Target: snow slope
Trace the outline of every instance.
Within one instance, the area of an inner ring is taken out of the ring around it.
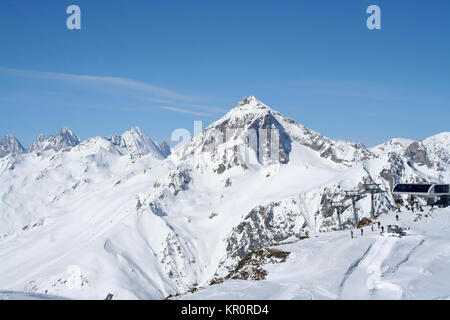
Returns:
[[[299,240],[292,244],[281,245],[273,248],[291,253],[287,261],[282,264],[265,265],[268,275],[267,279],[260,281],[238,280],[226,280],[223,284],[213,285],[193,293],[183,295],[180,299],[308,299],[450,299],[450,277],[447,272],[450,268],[450,209],[437,209],[431,213],[427,210],[421,220],[415,221],[416,215],[410,212],[400,213],[400,221],[396,223],[393,212],[378,218],[382,225],[397,224],[404,227],[411,227],[410,234],[402,238],[381,236],[376,225],[373,232],[366,226],[364,236],[355,231],[355,238],[351,240],[349,231],[338,231],[315,235],[309,239]]]
[[[103,299],[110,293],[117,299],[161,299],[207,285],[229,274],[248,253],[307,233],[327,237],[325,233],[340,229],[338,215],[331,206],[332,201],[344,201],[346,208],[341,216],[342,227],[347,228],[354,226],[354,214],[343,190],[361,189],[364,182],[377,182],[387,191],[398,181],[447,181],[450,177],[447,133],[417,142],[403,140],[400,146],[369,149],[361,144],[330,139],[283,116],[254,97],[247,97],[191,141],[173,152],[165,144],[157,145],[138,128],[110,137],[96,137],[81,142],[68,128],[49,138],[41,137],[24,153],[9,153],[0,159],[0,290],[76,298]],[[388,212],[393,206],[392,193],[376,196],[377,212]],[[367,196],[356,204],[358,219],[370,216],[370,200]],[[76,289],[71,285],[75,269],[79,283]],[[329,239],[330,252],[336,250],[334,239]]]
[[[5,291],[0,291],[0,300],[65,300],[65,298],[46,294],[36,294],[23,292]]]

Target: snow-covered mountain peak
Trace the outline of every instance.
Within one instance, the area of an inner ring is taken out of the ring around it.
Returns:
[[[254,96],[248,96],[239,101],[227,114],[224,118],[228,118],[233,116],[238,117],[247,114],[261,115],[266,114],[271,111],[274,111],[270,107],[266,105]]]
[[[212,124],[201,134],[192,140],[192,142],[179,149],[177,153],[181,159],[185,159],[195,154],[201,154],[210,153],[210,159],[222,168],[229,168],[240,165],[247,168],[249,163],[241,158],[243,152],[252,159],[251,162],[264,165],[278,163],[285,164],[289,162],[291,152],[296,145],[303,158],[311,159],[317,157],[330,160],[335,163],[351,166],[360,161],[375,157],[364,145],[350,142],[333,140],[325,137],[319,133],[308,129],[269,107],[252,95],[243,99],[222,118]],[[248,149],[243,151],[242,147]],[[278,149],[276,153],[274,148]]]
[[[0,139],[0,158],[5,156],[9,154],[18,154],[23,153],[25,149],[23,147],[20,143],[13,135],[8,134],[2,139]]]
[[[363,183],[378,182],[387,193],[375,195],[377,215],[392,210],[395,200],[391,192],[394,184],[403,181],[446,181],[450,179],[449,136],[446,132],[421,141],[394,139],[384,145],[386,150],[377,156],[361,144],[331,139],[305,127],[273,110],[254,97],[247,97],[240,101],[230,112],[176,151],[168,160],[161,160],[171,152],[167,143],[155,144],[139,126],[112,137],[94,137],[57,153],[40,151],[45,157],[27,154],[16,157],[10,154],[0,160],[0,255],[6,263],[0,263],[0,288],[5,289],[80,298],[102,299],[112,292],[115,299],[139,298],[144,299],[161,299],[226,279],[237,266],[254,252],[310,234],[311,238],[300,242],[299,250],[319,236],[325,240],[319,260],[326,261],[332,252],[350,243],[348,230],[323,238],[321,232],[353,227],[358,220],[370,217],[370,196],[357,201],[353,211],[350,199],[344,198],[344,190],[363,190]],[[348,268],[371,248],[376,251],[388,243],[374,232],[358,240],[357,253],[341,263],[343,280],[348,278]],[[79,140],[69,129],[63,128],[57,136],[46,138],[43,134],[34,142],[37,150],[48,150],[56,146],[76,144]],[[75,265],[80,267],[81,290],[74,290],[66,285],[71,278],[67,268]],[[410,241],[413,252],[424,243],[421,238],[398,241],[400,251],[408,258],[411,250],[404,250],[403,241]],[[346,208],[339,215],[331,204],[342,200]],[[402,219],[409,217],[409,225],[416,229],[415,215],[402,214]],[[341,278],[337,277],[336,290],[344,292]],[[312,271],[328,267],[312,263]],[[392,214],[387,221],[380,215],[382,222],[395,223]],[[398,148],[398,152],[387,153],[387,147]],[[398,259],[394,259],[392,268],[398,269]]]
[[[440,162],[447,163],[445,164],[450,165],[450,132],[444,132],[428,138],[423,141],[423,145],[428,149],[429,153],[435,162],[439,163]],[[444,170],[441,165],[441,169]]]
[[[76,146],[80,143],[80,139],[68,128],[64,126],[57,135],[53,136],[45,137],[44,134],[40,134],[36,140],[33,144],[28,150],[28,152],[42,152],[52,150],[56,152],[67,148],[71,148]]]
[[[370,149],[372,152],[378,155],[387,154],[392,152],[396,153],[400,153],[404,152],[407,147],[411,145],[414,141],[409,139],[399,138],[394,138],[384,143],[374,147]]]
[[[165,152],[161,150],[160,146],[159,146],[146,135],[143,130],[139,127],[134,127],[129,130],[124,132],[121,136],[121,146],[125,147],[131,155],[136,156],[140,156],[144,155],[151,154],[158,159],[162,159],[166,157]]]
[[[146,135],[142,129],[138,126],[135,127],[132,127],[132,128],[124,132],[124,134],[130,134],[135,135],[141,137],[147,136]]]
[[[450,149],[450,132],[443,132],[436,135],[432,136],[428,138],[423,141],[425,145],[435,144],[439,144],[443,146],[445,146]]]
[[[80,139],[73,133],[73,131],[66,127],[63,127],[58,134],[57,137],[61,139],[60,142],[70,147],[72,147],[77,145],[80,143]]]
[[[255,97],[256,96],[248,96],[239,101],[226,115],[217,121],[211,124],[207,129],[222,127],[232,128],[247,129],[251,127],[255,127],[255,122],[260,122],[265,120],[265,122],[272,122],[269,120],[275,120],[274,117],[275,114],[280,115],[279,113],[273,110]]]
[[[191,157],[195,154],[204,156],[206,155],[208,166],[213,166],[217,172],[223,172],[225,168],[230,168],[238,166],[245,168],[249,168],[249,161],[256,165],[273,163],[278,161],[267,160],[270,155],[276,157],[275,149],[271,150],[272,145],[278,144],[275,148],[279,148],[278,152],[280,156],[279,159],[281,163],[287,163],[291,146],[291,140],[283,127],[277,119],[275,115],[281,115],[273,110],[253,96],[245,97],[233,107],[224,117],[213,123],[189,143],[178,149],[176,153],[179,159],[184,160]],[[272,140],[277,142],[272,144]],[[251,157],[251,161],[246,157]],[[275,134],[274,131],[278,130]]]
[[[76,137],[72,130],[67,127],[64,127],[60,130],[59,135],[64,135],[74,137]]]
[[[268,106],[263,103],[257,98],[254,96],[248,96],[246,97],[245,97],[237,103],[234,109],[244,107],[249,109],[250,108],[263,108],[270,109]]]

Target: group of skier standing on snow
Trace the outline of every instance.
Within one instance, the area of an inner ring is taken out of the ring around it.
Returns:
[[[406,205],[407,210],[410,211],[414,212],[414,204],[415,206],[417,211],[423,212],[424,211],[422,207],[418,202],[414,202],[413,198],[410,203],[410,206]],[[400,208],[403,201],[399,198],[396,202],[397,206],[396,210],[397,212],[401,212]],[[385,233],[384,232],[385,227],[381,225],[382,224],[378,221],[377,223],[378,229],[381,229],[381,234]],[[360,235],[363,236],[364,234],[364,230],[362,227],[360,230]],[[398,220],[399,222],[399,216],[397,213],[395,217],[397,222]],[[351,238],[354,238],[354,233],[352,229],[351,232]],[[374,224],[372,224],[371,226],[371,230],[373,233],[374,229]],[[409,227],[408,230],[410,229]]]
[[[384,231],[384,227],[383,225],[382,227],[380,222],[377,222],[378,229],[381,229],[381,233],[385,232]],[[363,236],[364,234],[364,228],[361,228],[360,231],[360,235]],[[351,238],[354,238],[354,233],[352,229],[351,232]],[[371,228],[372,233],[374,230],[374,226],[372,223]],[[399,220],[398,214],[396,217],[397,221]]]

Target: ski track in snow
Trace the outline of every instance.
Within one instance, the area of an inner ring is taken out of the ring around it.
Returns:
[[[369,294],[368,298],[374,295],[376,290],[385,290],[389,291],[394,290],[395,297],[399,297],[395,294],[402,290],[392,284],[382,280],[383,270],[383,264],[390,255],[393,246],[398,239],[392,238],[380,238],[372,245],[368,249],[352,271],[349,276],[350,280],[346,278],[346,283],[353,281],[357,283],[362,287],[360,291],[367,291],[364,289],[368,289]],[[346,299],[360,299],[365,297],[363,292],[355,292],[355,288],[358,285],[352,284],[348,290],[344,287],[341,293],[340,297]]]
[[[373,244],[370,244],[368,248],[366,249],[362,255],[362,256],[352,263],[345,273],[341,282],[339,286],[339,292],[338,297],[340,298],[342,297],[345,286],[345,284],[350,276],[352,275],[369,253],[373,246]]]
[[[192,296],[204,299],[226,297],[273,299],[356,299],[449,297],[449,291],[441,284],[446,283],[450,251],[447,236],[450,224],[439,210],[416,223],[408,213],[402,214],[403,223],[417,228],[412,235],[402,239],[380,238],[376,232],[349,240],[348,231],[337,231],[337,216],[329,204],[343,199],[345,190],[356,189],[366,182],[377,182],[387,191],[398,181],[427,181],[440,182],[450,180],[450,134],[445,132],[421,141],[394,139],[370,149],[360,144],[330,139],[285,117],[253,97],[246,97],[222,118],[170,155],[166,144],[156,144],[138,127],[119,135],[93,138],[81,142],[67,127],[55,136],[40,136],[26,151],[14,137],[8,136],[0,140],[0,285],[4,298],[62,296],[78,299],[103,299],[109,292],[117,299],[163,299],[170,295],[183,294],[182,298],[191,296],[185,293],[194,288],[204,288]],[[285,242],[280,247],[292,253],[284,264],[267,266],[268,278],[260,282],[226,281],[223,285],[206,286],[214,277],[223,277],[247,252],[275,242]],[[280,129],[279,161],[272,161],[264,148],[246,150],[252,162],[241,158],[236,150],[245,143],[249,129]],[[68,278],[67,269],[79,265],[84,281],[83,289],[73,290],[66,285]],[[209,149],[213,130],[225,131],[238,128],[222,145]],[[392,211],[393,196],[388,192],[376,197],[378,213]],[[370,217],[370,198],[365,198],[357,202],[358,219]],[[354,217],[348,201],[344,200],[346,209],[341,216],[344,227],[351,228]],[[382,223],[397,224],[391,215],[381,215]],[[291,245],[291,241],[307,234],[311,237]]]
[[[401,261],[394,266],[393,267],[389,267],[385,272],[385,274],[392,273],[392,274],[397,272],[402,264],[408,262],[412,255],[425,243],[425,239],[422,239],[416,246],[411,249]]]
[[[239,281],[241,289],[247,292],[246,298],[253,299],[448,299],[450,291],[448,272],[450,265],[450,250],[448,250],[448,233],[442,233],[450,223],[450,209],[438,209],[424,221],[413,222],[415,215],[409,212],[400,214],[401,221],[395,221],[395,213],[380,216],[379,221],[385,226],[396,223],[403,227],[411,226],[411,233],[401,238],[380,236],[378,229],[372,232],[366,228],[365,234],[351,239],[348,230],[326,233],[290,244],[284,244],[275,248],[292,253],[284,264],[263,266],[269,273],[267,280],[254,281],[251,290],[246,284],[252,281],[234,280],[232,287],[227,280],[222,284],[206,287],[193,294],[186,294],[180,299],[228,299],[235,296]]]

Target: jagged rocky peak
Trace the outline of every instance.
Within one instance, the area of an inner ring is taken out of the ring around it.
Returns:
[[[188,144],[177,150],[177,154],[183,159],[189,158],[194,154],[208,154],[208,156],[217,167],[217,171],[220,173],[229,168],[236,166],[248,167],[249,161],[247,157],[258,160],[252,162],[265,165],[275,162],[288,163],[291,149],[291,139],[288,134],[275,116],[276,112],[271,109],[260,101],[254,95],[243,99],[222,118],[212,124]]]
[[[280,113],[272,109],[253,96],[250,96],[243,99],[221,120],[211,126],[222,122],[229,126],[232,123],[244,124],[251,128],[267,128],[278,129],[280,133],[280,144],[289,147],[284,151],[290,151],[290,145],[294,141],[306,146],[319,153],[322,158],[330,159],[334,162],[350,166],[357,162],[371,158],[375,155],[363,145],[358,143],[329,139],[318,132],[308,129],[295,121],[286,117]]]
[[[7,134],[4,138],[0,139],[0,158],[5,156],[9,154],[20,154],[24,152],[25,150],[18,140],[12,135],[8,134]]]
[[[58,140],[59,138],[59,143],[69,147],[72,147],[77,145],[80,143],[80,139],[68,128],[67,127],[63,127],[57,136]]]
[[[222,118],[211,125],[213,127],[217,124],[226,122],[230,126],[242,126],[246,124],[250,125],[252,121],[257,120],[255,119],[268,116],[272,116],[275,114],[280,115],[279,113],[273,110],[258,99],[254,96],[249,96],[244,98],[240,101]]]
[[[51,150],[56,151],[56,152],[67,148],[71,148],[76,146],[80,144],[80,140],[69,128],[65,127],[60,130],[60,131],[57,135],[53,136],[45,137],[44,134],[40,134],[36,140],[33,144],[28,150],[28,152],[41,152]]]
[[[158,145],[148,137],[140,127],[134,127],[129,130],[124,132],[120,137],[120,138],[116,136],[111,138],[115,141],[116,145],[120,142],[120,146],[126,148],[129,153],[134,156],[141,156],[151,154],[158,159],[162,159],[168,157],[165,155],[167,152],[167,150],[162,150],[159,145]]]
[[[267,111],[272,110],[272,109],[263,103],[257,98],[254,96],[249,96],[244,98],[236,104],[232,111],[240,110],[242,111],[246,111],[253,110],[251,111],[260,110]]]
[[[319,133],[306,128],[269,107],[252,95],[243,99],[221,119],[213,123],[200,135],[192,140],[192,142],[179,149],[177,152],[183,160],[195,154],[210,152],[211,159],[216,162],[222,162],[220,171],[236,165],[247,166],[247,161],[242,159],[239,149],[242,145],[249,145],[251,141],[258,141],[248,148],[260,164],[267,165],[275,162],[285,164],[289,163],[291,151],[295,142],[309,148],[321,157],[346,166],[351,166],[358,162],[369,159],[376,156],[363,145],[350,142],[333,140],[325,137]],[[278,149],[279,153],[274,153],[274,148]]]

